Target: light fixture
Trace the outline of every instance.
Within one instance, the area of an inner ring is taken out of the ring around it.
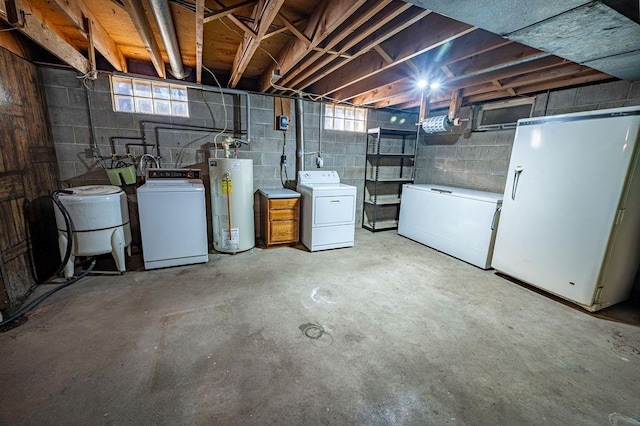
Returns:
[[[417,86],[422,89],[426,88],[427,86],[427,81],[425,79],[421,79],[417,82]]]
[[[430,88],[433,90],[439,89],[441,85],[440,82],[435,81],[430,84]]]

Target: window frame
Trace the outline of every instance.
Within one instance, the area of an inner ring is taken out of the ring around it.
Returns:
[[[331,130],[358,133],[367,133],[367,109],[350,105],[334,103],[324,103],[323,106],[324,110],[323,112],[324,119],[323,128],[326,130]]]
[[[167,81],[158,81],[140,78],[111,75],[110,81],[113,112],[145,114],[189,118],[188,91],[187,86],[171,83]]]

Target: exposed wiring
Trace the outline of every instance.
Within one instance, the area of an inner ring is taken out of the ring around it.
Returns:
[[[286,187],[286,182],[289,180],[287,171],[286,148],[286,131],[283,131],[283,135],[284,137],[280,168],[280,178],[283,188]]]
[[[148,163],[147,159],[154,162],[155,166],[155,168],[160,168],[160,163],[158,159],[154,156],[150,154],[144,154],[140,157],[139,164],[139,170],[140,174],[144,177],[146,172],[146,170],[148,167]]]

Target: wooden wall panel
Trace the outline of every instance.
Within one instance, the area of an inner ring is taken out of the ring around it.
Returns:
[[[50,194],[55,189],[60,187],[55,152],[46,117],[43,91],[36,66],[0,47],[0,91],[2,98],[0,113],[0,286],[0,309],[20,304],[36,284],[54,272],[59,262],[54,214]]]

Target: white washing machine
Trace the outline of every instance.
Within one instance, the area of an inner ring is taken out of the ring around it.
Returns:
[[[205,197],[205,189],[198,169],[148,169],[146,183],[138,188],[137,192],[144,264],[145,269],[151,269],[208,262],[208,254]]]
[[[354,246],[356,204],[357,188],[353,186],[340,183],[340,179],[336,171],[299,171],[297,190],[302,195],[301,216],[301,241],[311,252],[337,248],[350,247]]]

